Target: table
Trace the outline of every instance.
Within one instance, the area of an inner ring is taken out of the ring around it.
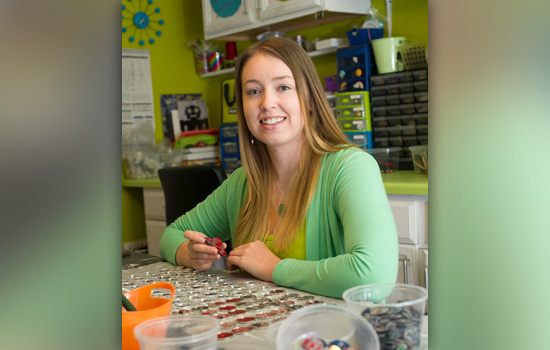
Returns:
[[[157,282],[168,282],[175,286],[176,292],[172,302],[171,314],[206,314],[220,319],[221,331],[229,337],[219,341],[220,346],[234,342],[259,341],[271,344],[275,348],[275,339],[278,328],[287,317],[297,310],[308,305],[325,304],[345,307],[345,301],[339,299],[317,295],[259,280],[249,274],[213,268],[202,272],[180,266],[176,266],[164,261],[159,257],[136,253],[122,258],[122,291],[126,292],[142,286]],[[428,350],[428,319],[425,315],[422,330],[421,350]],[[170,298],[170,292],[164,288],[152,291],[152,296]]]

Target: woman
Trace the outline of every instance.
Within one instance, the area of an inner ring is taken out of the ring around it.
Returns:
[[[395,282],[397,273],[398,247],[395,224],[376,161],[368,154],[354,147],[340,130],[330,109],[312,61],[304,50],[291,40],[283,38],[268,38],[248,48],[238,58],[235,73],[235,90],[237,102],[240,148],[243,167],[238,169],[202,203],[167,227],[161,237],[160,248],[163,258],[172,263],[202,270],[208,269],[219,257],[216,249],[205,244],[205,237],[220,237],[222,241],[232,238],[233,249],[226,260],[230,269],[240,268],[260,279],[312,293],[341,298],[343,291],[354,286],[371,283]]]

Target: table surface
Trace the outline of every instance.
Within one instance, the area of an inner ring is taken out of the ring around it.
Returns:
[[[169,282],[177,289],[172,302],[171,314],[200,314],[206,312],[220,320],[221,332],[230,333],[239,326],[249,330],[220,341],[218,349],[222,349],[223,344],[227,345],[250,342],[261,342],[272,345],[275,350],[275,338],[279,327],[290,314],[302,307],[315,304],[335,305],[345,308],[345,300],[317,295],[259,280],[249,274],[213,268],[202,272],[180,266],[176,266],[164,261],[159,257],[137,253],[133,253],[122,258],[122,292],[126,292],[145,285],[158,282]],[[428,319],[426,314],[422,323],[421,342],[419,350],[428,350]],[[153,289],[152,296],[170,298],[169,289]],[[252,321],[241,323],[243,316],[256,318]],[[233,310],[219,309],[227,306]],[[213,304],[223,302],[219,305]]]

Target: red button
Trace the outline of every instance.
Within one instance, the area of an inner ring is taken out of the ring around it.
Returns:
[[[228,305],[224,306],[223,306],[218,309],[222,310],[232,310],[236,309],[236,306]]]
[[[246,311],[241,309],[237,309],[239,310],[234,310],[227,312],[230,313],[228,314],[233,316],[242,314],[246,313]]]
[[[220,332],[219,334],[218,332],[218,336],[217,334],[218,339],[222,339],[229,338],[233,337],[233,333],[227,332]]]
[[[251,331],[251,328],[249,327],[237,327],[232,330],[232,332],[237,334],[239,333],[243,333]]]

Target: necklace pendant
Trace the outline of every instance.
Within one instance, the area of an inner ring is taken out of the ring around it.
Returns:
[[[286,205],[284,204],[280,204],[278,207],[278,213],[281,217],[282,216],[286,213]]]

